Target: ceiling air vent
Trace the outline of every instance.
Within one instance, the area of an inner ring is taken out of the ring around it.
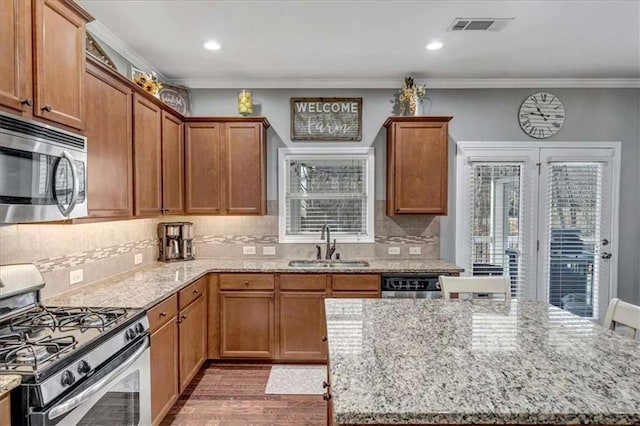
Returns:
[[[448,29],[451,31],[495,31],[493,32],[502,31],[514,18],[456,18]]]

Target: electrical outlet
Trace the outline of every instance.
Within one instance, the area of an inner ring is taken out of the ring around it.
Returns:
[[[134,259],[134,265],[136,265],[141,264],[143,260],[142,253],[137,253],[139,254],[135,254]]]
[[[262,254],[268,256],[273,256],[276,254],[276,250],[275,246],[263,246],[262,249]]]
[[[391,255],[400,255],[401,250],[400,247],[388,247],[388,254]]]
[[[256,253],[256,246],[243,246],[243,254],[246,255],[255,255]]]
[[[409,250],[409,254],[412,255],[421,255],[421,247],[410,247]]]
[[[76,284],[82,282],[83,280],[83,271],[84,270],[80,269],[78,270],[70,271],[69,280],[70,285]]]

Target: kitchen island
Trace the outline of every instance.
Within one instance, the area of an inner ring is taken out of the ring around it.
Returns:
[[[640,424],[640,343],[618,335],[596,324],[544,303],[532,301],[463,301],[388,299],[375,300],[353,299],[349,300],[327,299],[325,303],[329,351],[329,380],[333,420],[336,425],[449,424]]]

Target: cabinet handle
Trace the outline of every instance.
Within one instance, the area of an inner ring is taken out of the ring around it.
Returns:
[[[328,338],[327,340],[327,336],[323,336],[322,338],[322,342],[327,342]]]
[[[29,106],[32,106],[33,104],[33,102],[31,98],[26,98],[22,100],[21,99],[21,104]]]
[[[323,400],[328,401],[332,398],[330,392],[329,394],[328,392],[323,394]]]
[[[322,384],[323,388],[327,388],[331,386],[325,381],[324,380]]]
[[[165,312],[160,312],[159,315],[159,317],[166,317],[167,313]]]
[[[193,292],[193,294],[199,294],[199,291],[196,289],[194,289]]]
[[[179,318],[182,320],[186,320],[187,318],[187,316],[185,315],[183,315]]]
[[[53,109],[51,105],[45,105],[41,107],[41,110],[48,112],[51,112]]]

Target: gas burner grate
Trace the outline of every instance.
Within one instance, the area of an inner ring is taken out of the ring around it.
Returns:
[[[119,319],[127,315],[127,310],[123,308],[47,308],[49,312],[55,315],[58,320],[58,324],[61,330],[78,329],[82,330],[90,328],[104,329],[112,325]]]
[[[44,363],[58,357],[63,354],[73,349],[77,344],[76,339],[72,336],[53,337],[47,336],[35,339],[17,334],[13,334],[0,337],[0,369],[10,370],[20,368],[31,367],[34,372]]]

